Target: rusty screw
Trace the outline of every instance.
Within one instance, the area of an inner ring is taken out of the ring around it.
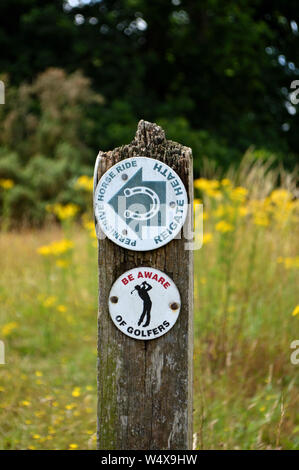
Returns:
[[[118,301],[118,297],[116,296],[112,296],[110,299],[111,303],[112,303],[116,304]]]
[[[179,308],[179,304],[175,302],[173,302],[169,305],[172,310],[177,310]]]

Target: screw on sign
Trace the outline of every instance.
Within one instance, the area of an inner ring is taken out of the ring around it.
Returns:
[[[182,235],[182,228],[185,222],[189,202],[193,208],[193,181],[191,149],[174,142],[166,140],[164,131],[155,124],[140,120],[134,140],[131,143],[107,152],[100,152],[96,161],[94,177],[94,202],[95,220],[98,236],[99,286],[98,339],[98,448],[123,450],[192,449],[192,374],[193,338],[193,252],[184,249],[186,241]]]

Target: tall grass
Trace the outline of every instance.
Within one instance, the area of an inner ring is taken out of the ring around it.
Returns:
[[[298,234],[299,206],[295,194],[296,174],[288,175],[282,169],[270,170],[269,165],[253,162],[247,154],[238,170],[231,169],[223,180],[200,179],[195,182],[198,194],[203,200],[205,210],[204,223],[204,246],[195,255],[195,424],[197,448],[260,449],[276,448],[293,449],[299,447],[298,386],[298,368],[290,362],[290,343],[299,336],[298,317],[292,315],[298,302]]]

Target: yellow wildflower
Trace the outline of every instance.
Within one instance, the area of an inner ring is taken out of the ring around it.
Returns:
[[[292,313],[292,317],[293,316],[299,315],[299,305],[297,305],[294,309]]]
[[[12,332],[12,331],[18,327],[18,323],[14,321],[6,324],[2,327],[1,332],[3,336],[9,336]]]
[[[0,179],[0,187],[6,190],[11,189],[14,185],[14,181],[10,179]]]
[[[291,200],[293,196],[292,195],[291,193],[284,189],[276,189],[270,194],[269,198],[274,204],[279,205],[284,204]]]
[[[73,249],[74,245],[73,241],[66,239],[61,240],[56,242],[52,242],[51,244],[39,247],[36,251],[43,256],[47,256],[51,255],[58,256],[69,251]]]
[[[35,434],[31,437],[33,437],[33,439],[39,440],[41,437],[39,434]]]
[[[295,257],[288,257],[284,258],[284,265],[286,269],[299,268],[299,256]]]
[[[66,312],[67,311],[67,307],[64,305],[58,305],[57,310],[62,313]]]
[[[31,404],[28,400],[24,400],[20,402],[20,405],[26,407],[32,406],[31,405]]]
[[[247,207],[243,206],[242,206],[238,208],[238,212],[241,217],[244,217],[249,213],[249,209]]]
[[[52,307],[55,303],[57,299],[55,296],[51,296],[47,297],[43,302],[42,305],[47,308],[50,307]]]
[[[30,445],[26,448],[29,450],[36,450],[36,447],[32,445]]]
[[[50,245],[46,246],[42,246],[37,249],[37,251],[40,255],[45,256],[47,256],[51,254],[51,249]]]
[[[74,450],[78,448],[78,445],[73,443],[72,443],[70,444],[69,445],[69,449]]]
[[[37,377],[42,377],[43,375],[44,374],[40,371],[36,371],[35,374]]]
[[[80,209],[78,205],[71,203],[63,205],[64,204],[57,203],[56,204],[50,205],[47,206],[47,210],[51,212],[57,216],[59,220],[62,220],[71,219],[78,213]]]
[[[222,199],[222,195],[221,191],[213,189],[214,188],[207,188],[206,192],[209,197],[214,198],[217,200],[218,200]]]
[[[203,178],[199,178],[194,181],[194,187],[201,190],[205,191],[208,189],[215,189],[219,188],[219,182],[216,180],[210,180]]]
[[[76,403],[72,403],[65,406],[66,411],[67,410],[71,410],[77,406]]]
[[[231,185],[232,184],[230,180],[227,178],[225,178],[221,180],[221,184],[222,186],[227,187]]]
[[[239,186],[240,187],[233,188],[230,193],[229,196],[231,200],[238,202],[244,202],[244,201],[246,198],[248,191],[246,188]]]
[[[211,233],[204,233],[203,236],[203,241],[202,239],[203,245],[206,244],[210,243],[211,242],[213,238],[213,234]]]
[[[76,188],[83,189],[87,191],[92,192],[93,190],[93,178],[86,175],[81,175],[77,180],[75,186]]]
[[[89,231],[93,230],[95,227],[95,226],[93,221],[88,220],[84,222],[84,227]]]
[[[231,224],[223,220],[217,223],[215,227],[216,230],[222,233],[225,233],[233,230],[234,228]]]
[[[72,396],[75,397],[79,397],[81,394],[81,388],[79,387],[75,387],[73,391],[72,392]]]

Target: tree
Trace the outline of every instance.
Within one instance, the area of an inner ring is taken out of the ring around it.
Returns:
[[[0,5],[1,47],[0,68],[9,74],[12,83],[17,84],[30,79],[46,68],[56,66],[65,68],[69,73],[80,68],[92,80],[94,88],[105,96],[106,104],[94,117],[99,124],[100,132],[94,136],[94,146],[109,147],[116,145],[133,132],[137,119],[162,120],[176,133],[180,131],[182,122],[186,123],[184,131],[190,142],[194,140],[194,132],[204,131],[210,140],[216,143],[213,156],[225,164],[252,145],[282,154],[291,166],[297,153],[297,134],[298,116],[289,102],[290,83],[299,76],[298,17],[296,1],[269,0],[203,0],[199,2],[192,0],[93,0],[73,0],[68,2],[59,0],[2,0]],[[228,149],[224,154],[222,148]]]

